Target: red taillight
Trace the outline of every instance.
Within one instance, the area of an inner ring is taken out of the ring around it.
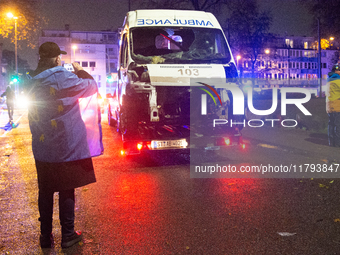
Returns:
[[[139,141],[141,142],[134,141],[130,141],[132,142],[124,142],[123,147],[123,148],[120,152],[121,155],[124,156],[129,155],[140,154],[143,150],[147,150],[151,148],[151,144],[152,143],[148,142]]]
[[[228,147],[231,143],[231,142],[229,137],[225,137],[224,140],[225,143]]]
[[[232,145],[232,142],[230,137],[221,137],[217,139],[215,145],[220,146],[228,146]]]
[[[151,146],[151,142],[147,141],[149,142],[145,142],[145,148],[148,149],[152,149]]]

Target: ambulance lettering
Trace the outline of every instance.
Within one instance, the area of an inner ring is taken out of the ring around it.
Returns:
[[[177,19],[173,21],[171,21],[168,19],[163,20],[149,19],[137,19],[137,26],[152,25],[182,25],[199,26],[210,27],[214,27],[212,23],[210,21],[198,20],[192,20],[194,19],[187,20]]]

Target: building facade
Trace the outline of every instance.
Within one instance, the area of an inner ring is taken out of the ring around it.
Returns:
[[[115,82],[106,78],[111,77],[117,73],[118,51],[118,32],[114,31],[75,31],[69,30],[69,26],[65,25],[65,30],[42,30],[42,34],[39,38],[39,45],[45,42],[50,41],[57,43],[61,49],[66,51],[68,54],[62,56],[62,63],[68,63],[77,62],[88,72],[92,75],[97,82],[100,94],[104,97],[108,93],[113,93],[115,86]]]
[[[303,37],[295,36],[285,37],[275,36],[275,39],[271,40],[257,57],[256,61],[253,63],[250,59],[239,56],[238,62],[238,68],[241,78],[255,78],[255,85],[263,88],[287,86],[317,87],[320,85],[319,76],[319,65],[317,41],[312,37]],[[321,51],[321,70],[322,86],[325,86],[328,73],[334,64],[338,62],[339,58],[339,51],[337,47],[329,47]]]

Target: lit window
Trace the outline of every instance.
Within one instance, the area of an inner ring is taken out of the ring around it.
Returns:
[[[285,42],[288,47],[290,44],[290,40],[289,39],[285,39]]]

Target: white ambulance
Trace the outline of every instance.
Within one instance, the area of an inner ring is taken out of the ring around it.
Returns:
[[[193,79],[234,79],[237,75],[235,63],[221,26],[213,14],[200,11],[174,10],[136,10],[127,13],[121,32],[117,88],[114,96],[110,100],[108,115],[109,124],[116,127],[121,134],[124,144],[124,153],[129,154],[139,153],[143,150],[159,150],[188,149],[194,146],[190,140],[190,131],[193,132],[193,127],[190,127],[190,95],[193,90],[191,84]],[[232,134],[228,145],[240,144],[240,133],[236,130],[227,132]],[[229,98],[221,93],[221,108]],[[217,146],[215,141],[210,141],[210,145]]]

